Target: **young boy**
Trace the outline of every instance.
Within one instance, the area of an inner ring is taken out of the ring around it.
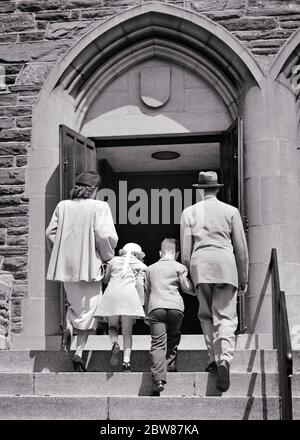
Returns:
[[[172,372],[176,371],[175,364],[179,344],[181,337],[180,329],[183,317],[184,305],[180,290],[190,294],[195,295],[193,286],[187,276],[187,268],[176,261],[179,253],[179,244],[177,240],[172,238],[165,238],[161,244],[160,257],[159,261],[147,268],[145,278],[145,309],[146,317],[145,322],[149,323],[151,336],[151,348],[150,352],[152,363],[151,369],[153,381],[153,395],[159,396],[166,383],[167,371]]]

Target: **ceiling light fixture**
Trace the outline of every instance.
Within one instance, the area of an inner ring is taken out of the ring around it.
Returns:
[[[179,153],[172,151],[159,151],[152,154],[151,157],[157,160],[171,160],[176,159],[181,156],[180,155]]]

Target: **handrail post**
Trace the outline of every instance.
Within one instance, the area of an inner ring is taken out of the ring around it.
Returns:
[[[272,294],[272,321],[273,343],[273,349],[278,349],[279,345],[278,334],[278,328],[279,316],[278,301],[277,292],[279,289],[277,284],[279,283],[278,275],[277,258],[277,252],[275,248],[273,248],[271,253],[271,257],[269,267],[271,271]]]

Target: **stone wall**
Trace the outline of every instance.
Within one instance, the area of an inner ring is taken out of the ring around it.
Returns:
[[[132,6],[143,3],[143,0],[28,0],[0,1],[0,65],[5,68],[7,90],[0,93],[0,255],[4,256],[3,269],[14,275],[14,285],[12,293],[12,332],[22,332],[22,297],[26,295],[27,285],[28,230],[28,200],[25,194],[25,183],[27,156],[31,138],[31,113],[40,89],[50,70],[60,56],[95,24]],[[272,59],[282,45],[300,25],[300,1],[274,0],[267,1],[263,0],[165,0],[166,3],[175,4],[205,15],[225,27],[246,45],[260,61],[266,63]]]

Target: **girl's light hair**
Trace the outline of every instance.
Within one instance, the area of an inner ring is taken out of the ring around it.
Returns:
[[[141,260],[142,262],[145,257],[145,253],[143,251],[137,252],[139,251],[131,251],[132,256],[133,255],[140,260]],[[127,252],[126,250],[122,249],[120,249],[119,252],[119,256],[122,256],[126,254]]]

